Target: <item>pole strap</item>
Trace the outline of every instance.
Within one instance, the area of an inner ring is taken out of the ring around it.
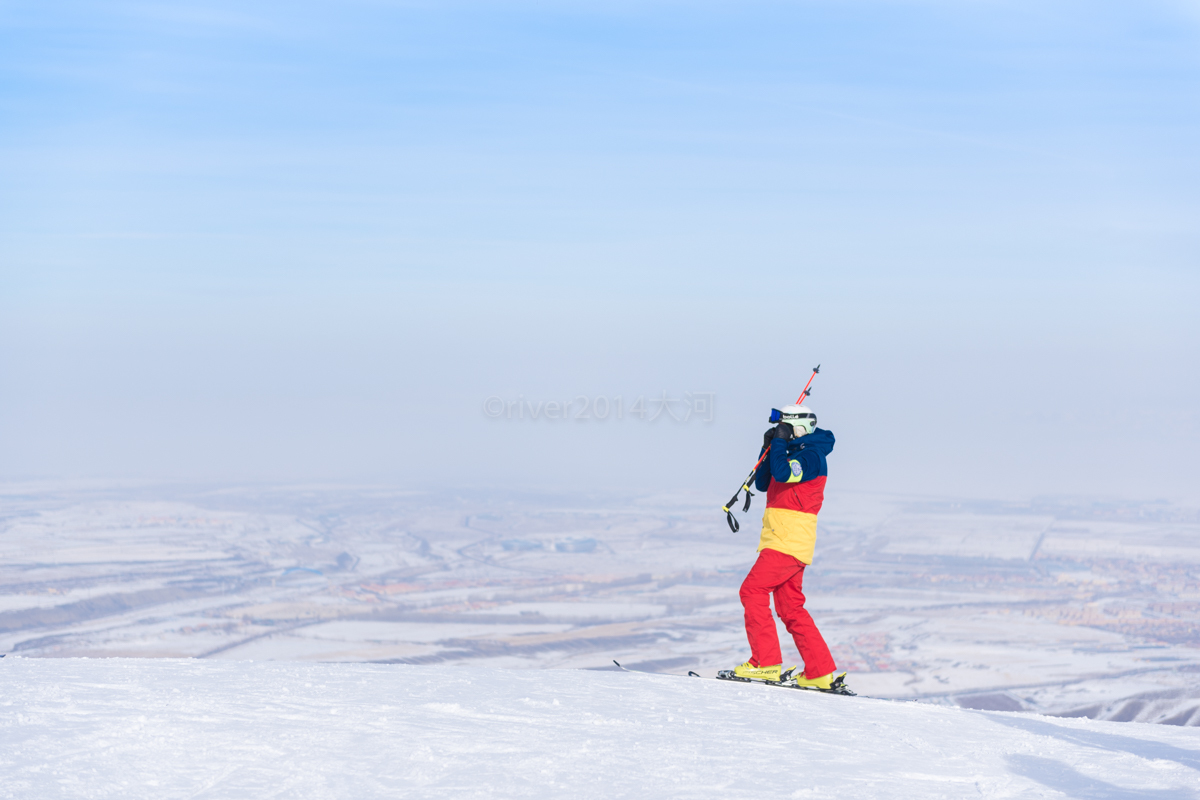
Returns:
[[[740,527],[731,510],[735,505],[741,490],[740,488],[723,508],[727,515],[727,520],[732,532],[737,533]],[[749,502],[747,497],[747,503]]]

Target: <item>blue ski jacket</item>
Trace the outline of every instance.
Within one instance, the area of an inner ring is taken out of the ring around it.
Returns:
[[[770,454],[759,467],[755,476],[755,487],[759,492],[767,491],[772,478],[781,483],[810,481],[818,477],[828,476],[826,456],[832,452],[835,442],[833,432],[817,427],[813,433],[788,441],[777,439],[772,440]]]

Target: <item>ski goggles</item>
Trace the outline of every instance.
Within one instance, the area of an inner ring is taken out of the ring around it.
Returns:
[[[776,424],[784,420],[784,415],[779,409],[771,409],[769,417],[769,423]],[[815,415],[811,413],[794,415],[790,419],[806,419],[810,418],[815,419]]]

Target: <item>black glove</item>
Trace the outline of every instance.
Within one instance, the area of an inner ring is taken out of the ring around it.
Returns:
[[[780,422],[775,428],[773,432],[773,438],[778,438],[783,439],[786,441],[792,439],[794,435],[794,430],[792,425],[786,422]]]
[[[764,433],[763,440],[763,447],[768,449],[771,445],[771,443],[776,434],[776,427],[771,427]]]

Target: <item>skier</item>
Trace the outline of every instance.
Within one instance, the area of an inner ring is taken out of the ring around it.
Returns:
[[[741,586],[740,597],[744,607],[746,630],[752,657],[733,671],[737,677],[778,682],[783,674],[780,646],[767,595],[774,594],[775,609],[793,638],[804,663],[804,674],[794,679],[799,686],[829,690],[834,681],[835,663],[825,642],[805,607],[802,581],[805,568],[813,562],[818,512],[822,504],[827,472],[826,456],[832,451],[835,439],[831,431],[816,428],[817,416],[806,406],[790,405],[780,410],[780,422],[764,434],[763,451],[770,451],[755,473],[755,488],[768,494],[757,560]]]

